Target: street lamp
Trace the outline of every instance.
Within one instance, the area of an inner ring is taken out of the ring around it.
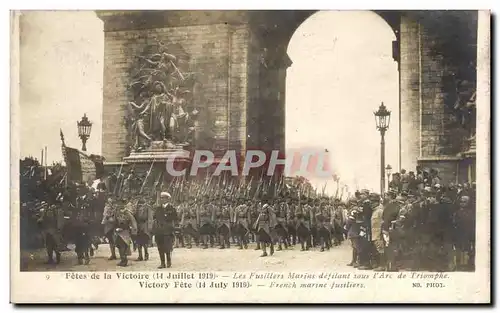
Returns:
[[[85,113],[84,115],[81,120],[82,121],[77,122],[78,132],[79,137],[82,141],[82,151],[86,151],[86,143],[88,139],[90,136],[92,126],[92,122],[90,122]]]
[[[385,172],[387,176],[388,188],[387,186],[388,191],[389,189],[390,176],[392,172],[392,168],[390,164],[388,164],[385,168]]]
[[[385,163],[385,139],[384,141],[385,133],[389,129],[390,120],[390,116],[391,112],[387,110],[385,106],[382,101],[378,111],[374,112],[375,119],[376,123],[376,128],[380,131],[381,137],[381,162],[380,166],[381,170],[381,175],[380,180],[381,178],[380,186],[381,194],[385,193],[384,192],[385,182],[385,175],[384,171]]]

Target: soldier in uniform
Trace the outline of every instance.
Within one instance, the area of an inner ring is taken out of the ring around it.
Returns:
[[[119,252],[120,257],[120,261],[117,265],[124,267],[128,265],[128,257],[131,253],[132,236],[137,235],[137,223],[132,213],[125,205],[119,210],[115,213],[116,220],[114,236],[114,240]]]
[[[331,220],[330,209],[324,201],[323,203],[318,209],[315,217],[317,230],[317,234],[319,242],[320,247],[321,247],[320,251],[324,253],[325,249],[330,250],[331,244]]]
[[[211,237],[214,232],[213,221],[214,216],[213,215],[214,210],[213,205],[209,203],[209,199],[207,196],[203,201],[200,206],[197,207],[198,211],[198,218],[200,225],[199,230],[202,246],[203,244],[203,249],[207,249],[209,240],[212,247],[213,247],[213,242]]]
[[[282,250],[282,242],[287,250],[288,249],[289,243],[289,237],[287,229],[287,220],[288,204],[284,201],[280,201],[275,208],[275,214],[277,218],[277,224],[275,229],[277,236],[278,246],[277,250],[280,251]]]
[[[154,200],[150,200],[150,204],[143,200],[139,200],[135,217],[137,224],[137,233],[136,242],[138,250],[138,256],[137,261],[149,260],[148,246],[151,238],[151,234],[153,219],[153,210]],[[144,255],[142,254],[144,249]]]
[[[53,257],[55,253],[56,263],[59,264],[60,262],[62,238],[61,235],[61,231],[64,225],[64,216],[62,211],[56,205],[52,205],[48,206],[45,202],[42,202],[41,215],[38,222],[41,227],[42,233],[44,240],[48,258],[47,264],[53,264],[54,262]]]
[[[90,213],[85,207],[75,212],[76,216],[72,218],[73,222],[71,224],[71,232],[74,237],[75,248],[75,252],[77,253],[78,262],[80,265],[84,263],[85,259],[85,265],[88,265],[90,261],[91,241],[92,237],[91,236],[90,228],[91,226]]]
[[[104,233],[109,243],[110,247],[111,255],[108,260],[116,260],[116,255],[114,238],[115,218],[117,208],[112,197],[108,198],[108,199],[104,209],[103,218],[101,224],[104,225]]]
[[[333,240],[333,244],[336,246],[340,245],[344,239],[344,222],[345,224],[344,217],[344,206],[339,199],[335,199],[335,204],[331,209],[331,220]]]
[[[216,232],[219,238],[220,249],[225,249],[226,245],[230,249],[230,241],[229,243],[230,235],[232,214],[231,208],[226,200],[224,199],[215,211],[217,227]]]
[[[183,207],[180,224],[184,235],[186,240],[187,248],[190,249],[192,248],[192,243],[193,239],[197,243],[198,224],[196,212],[196,204],[193,198],[191,198],[188,203],[188,205]]]
[[[296,205],[290,197],[287,197],[286,200],[288,205],[287,206],[287,214],[286,212],[287,220],[287,231],[289,235],[289,241],[292,245],[296,245],[297,241],[297,232],[296,228],[297,224],[297,220],[295,216],[295,207]]]
[[[178,218],[176,209],[169,202],[171,198],[170,194],[166,192],[161,192],[160,197],[160,205],[155,208],[153,219],[153,231],[159,254],[161,263],[158,269],[166,268],[170,268],[172,263],[172,256],[175,226],[177,222]],[[166,264],[164,263],[166,258]]]
[[[240,250],[244,248],[247,249],[248,247],[248,235],[250,232],[249,226],[250,218],[250,212],[248,206],[244,203],[244,199],[241,199],[239,205],[235,209],[235,213],[233,218],[234,227],[234,231],[237,237],[237,240]]]
[[[256,226],[255,225],[255,224],[259,215],[258,205],[255,201],[251,201],[249,207],[251,221],[252,225]],[[252,231],[250,235],[252,236],[253,241],[257,243],[255,250],[261,250],[260,242],[256,228],[252,228]]]
[[[267,245],[271,246],[270,247],[270,255],[274,255],[274,232],[273,230],[277,223],[273,208],[269,204],[265,203],[259,211],[259,215],[257,219],[254,227],[257,231],[259,242],[263,252],[261,256],[264,257],[268,255],[266,249]]]
[[[177,224],[176,223],[174,232],[175,236],[175,248],[179,248],[179,245],[184,248],[185,246],[184,241],[184,237],[183,228],[181,224]],[[176,210],[177,216],[182,216],[182,213],[186,204],[186,203],[181,204],[179,200],[178,200],[173,203],[173,205]],[[182,222],[180,220],[176,222],[178,223]]]
[[[298,238],[301,245],[301,251],[305,251],[310,249],[311,245],[311,241],[310,218],[310,212],[311,214],[310,207],[306,204],[303,209],[300,205],[296,209],[295,214],[297,221],[297,226],[296,226]]]
[[[125,194],[123,198],[123,202],[125,203],[125,210],[129,211],[134,217],[135,215],[137,210],[138,202],[138,198],[136,197],[132,197],[132,191],[131,191],[126,194]],[[137,249],[136,239],[136,235],[132,235],[132,244],[134,253]]]

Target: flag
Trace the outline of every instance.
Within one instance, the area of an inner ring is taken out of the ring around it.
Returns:
[[[102,177],[104,173],[104,168],[103,163],[105,159],[101,156],[92,154],[90,156],[77,149],[71,148],[66,146],[64,140],[64,136],[61,129],[60,134],[62,145],[62,153],[66,164],[67,174],[67,181],[85,182],[90,184],[98,178]]]
[[[76,149],[68,147],[63,147],[65,160],[67,169],[67,177],[68,181],[85,182],[93,182],[96,178],[96,167],[94,163],[87,155],[80,151]]]

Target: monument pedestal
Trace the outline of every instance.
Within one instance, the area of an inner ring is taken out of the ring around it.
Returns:
[[[147,150],[131,152],[129,156],[122,158],[128,168],[134,168],[134,171],[139,174],[146,175],[150,171],[148,179],[146,183],[148,189],[152,187],[156,181],[163,177],[163,182],[166,183],[170,182],[174,177],[167,172],[167,164],[170,163],[175,171],[181,171],[186,169],[186,176],[189,172],[192,161],[190,154],[190,151],[186,150],[183,145],[173,145],[169,143],[159,142],[153,142]]]

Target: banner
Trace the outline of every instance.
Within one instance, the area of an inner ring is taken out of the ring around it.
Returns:
[[[89,156],[82,152],[78,150],[73,148],[67,147],[63,145],[62,147],[64,159],[65,159],[67,170],[67,177],[68,181],[73,181],[91,183],[95,180],[103,175],[104,169],[103,165],[102,158],[94,155]]]

